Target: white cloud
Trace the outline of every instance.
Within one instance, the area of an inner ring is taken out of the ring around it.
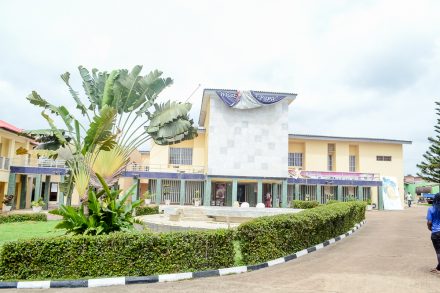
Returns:
[[[184,100],[200,84],[204,87],[230,88],[296,92],[298,97],[291,107],[290,119],[292,131],[300,133],[393,138],[414,140],[414,144],[406,147],[406,172],[413,172],[427,146],[424,138],[432,134],[435,117],[433,106],[440,89],[438,84],[440,53],[440,3],[436,1],[178,1],[37,1],[5,1],[0,4],[0,57],[0,118],[24,128],[46,127],[37,110],[28,104],[24,97],[33,89],[56,103],[71,103],[69,96],[58,75],[66,71],[71,71],[73,83],[81,90],[76,68],[80,64],[105,70],[116,68],[129,68],[136,64],[144,64],[145,71],[158,68],[175,80],[174,85],[165,91],[162,98]],[[194,104],[193,114],[196,122],[202,89],[190,99]]]

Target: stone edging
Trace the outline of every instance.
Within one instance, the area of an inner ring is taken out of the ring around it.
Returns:
[[[283,257],[259,264],[254,265],[226,268],[214,270],[158,275],[134,277],[121,277],[105,278],[82,280],[46,281],[24,281],[0,282],[0,289],[9,289],[13,288],[22,289],[36,289],[59,288],[74,288],[83,287],[87,288],[95,287],[121,285],[136,284],[164,282],[176,281],[190,279],[243,273],[273,266],[290,261],[323,248],[349,236],[366,223],[365,219],[352,229],[346,233],[316,245],[287,256]]]

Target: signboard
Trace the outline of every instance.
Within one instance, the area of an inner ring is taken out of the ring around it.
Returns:
[[[315,179],[322,179],[355,180],[360,180],[371,181],[375,180],[375,173],[363,173],[341,172],[336,172],[314,171],[307,171],[296,169],[290,169],[288,172],[290,177],[294,178]]]
[[[403,209],[400,195],[396,178],[394,177],[381,177],[383,183],[382,187],[383,195],[383,201],[384,209],[387,210],[401,210]]]

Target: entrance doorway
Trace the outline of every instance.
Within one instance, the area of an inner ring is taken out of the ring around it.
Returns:
[[[246,201],[245,190],[245,185],[243,184],[239,184],[237,187],[237,202],[238,200],[241,205],[241,203]]]

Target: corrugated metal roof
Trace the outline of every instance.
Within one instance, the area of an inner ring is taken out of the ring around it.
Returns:
[[[0,120],[0,128],[2,128],[9,131],[16,133],[20,133],[24,130],[17,127],[2,120]]]

